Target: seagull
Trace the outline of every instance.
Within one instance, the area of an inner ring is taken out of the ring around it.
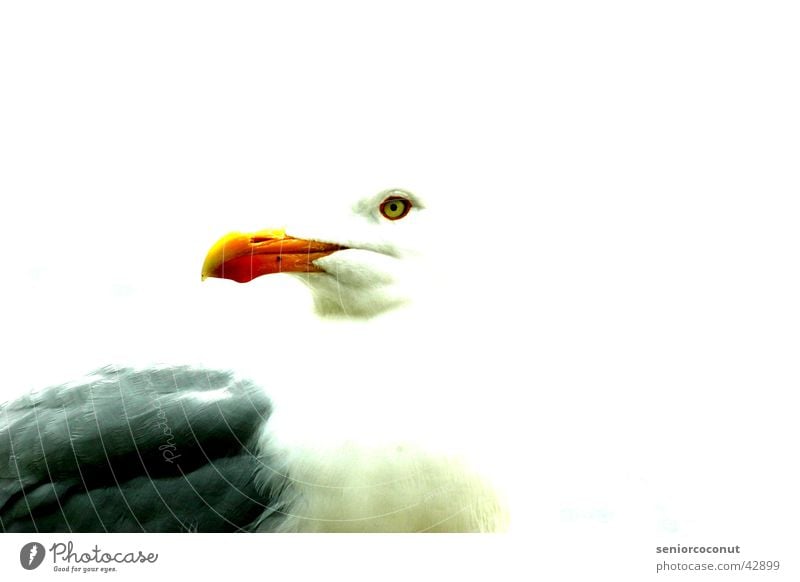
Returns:
[[[427,206],[417,194],[394,188],[357,201],[342,221],[313,221],[290,234],[284,227],[226,234],[210,247],[203,262],[201,278],[246,284],[267,275],[290,274],[309,288],[321,327],[309,341],[316,351],[310,360],[302,344],[275,356],[283,363],[266,362],[269,371],[284,367],[283,382],[259,382],[227,369],[185,365],[135,367],[107,366],[70,382],[31,392],[0,407],[0,532],[492,532],[507,529],[510,515],[505,498],[482,465],[463,453],[470,443],[485,443],[481,420],[459,409],[459,402],[480,402],[479,393],[462,388],[463,399],[430,389],[432,384],[451,385],[452,367],[444,369],[423,354],[439,353],[438,336],[430,324],[418,343],[428,347],[415,357],[428,367],[404,365],[414,356],[404,339],[376,321],[410,322],[407,310],[431,279],[420,249],[427,243]],[[489,445],[489,457],[501,454]]]

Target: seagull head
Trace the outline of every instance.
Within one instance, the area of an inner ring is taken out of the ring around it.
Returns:
[[[424,235],[424,204],[419,197],[405,190],[390,189],[358,201],[342,216],[307,216],[294,228],[267,229],[249,233],[232,232],[219,239],[207,253],[202,270],[202,278],[222,278],[244,283],[267,274],[288,273],[300,278],[312,291],[316,313],[324,317],[370,318],[408,303],[422,271],[419,267]]]

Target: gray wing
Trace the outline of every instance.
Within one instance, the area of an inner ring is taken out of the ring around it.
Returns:
[[[235,379],[231,373],[183,367],[142,370],[103,368],[81,381],[34,392],[0,407],[0,531],[60,532],[201,531],[217,532],[247,530],[256,522],[280,518],[280,508],[270,504],[282,488],[282,473],[272,461],[256,452],[256,439],[271,413],[271,403],[263,391],[250,382]]]

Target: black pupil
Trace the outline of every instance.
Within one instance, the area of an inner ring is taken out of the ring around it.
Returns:
[[[392,203],[390,206],[390,210],[393,211],[393,212],[398,210],[398,206],[397,203]]]

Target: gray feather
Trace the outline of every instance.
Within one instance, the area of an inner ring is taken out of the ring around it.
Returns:
[[[258,454],[255,441],[271,413],[271,402],[260,388],[227,372],[180,367],[137,370],[106,367],[79,382],[51,387],[28,395],[0,407],[0,529],[7,531],[229,531],[248,529],[253,522],[281,514],[268,493],[283,488],[277,461]],[[265,488],[254,475],[267,464],[270,482]]]

